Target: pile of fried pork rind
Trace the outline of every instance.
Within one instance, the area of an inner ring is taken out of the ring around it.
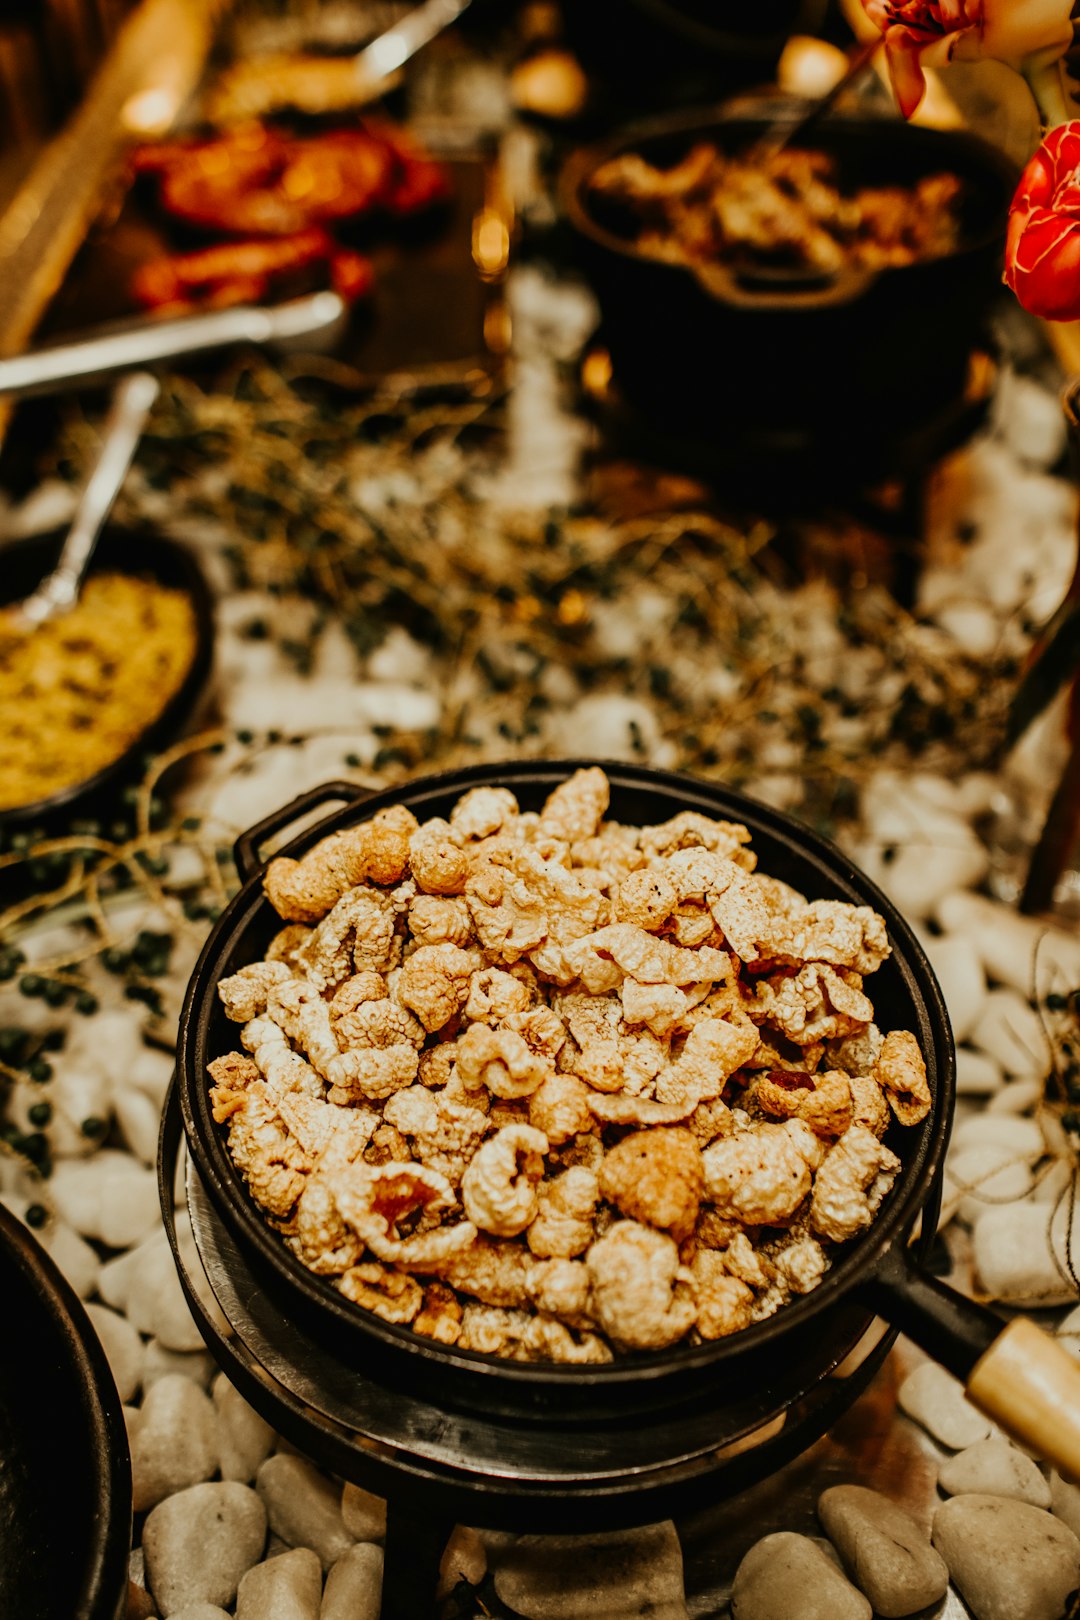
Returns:
[[[610,783],[598,767],[578,771],[553,791],[540,812],[523,812],[505,787],[471,789],[445,819],[420,823],[400,805],[325,839],[298,861],[280,856],[267,866],[265,892],[285,923],[262,960],[242,968],[217,987],[243,1047],[211,1062],[213,1115],[228,1126],[228,1148],[253,1197],[298,1260],[362,1307],[446,1345],[520,1359],[583,1363],[736,1333],[814,1287],[829,1266],[831,1247],[867,1229],[900,1168],[882,1139],[891,1118],[914,1125],[931,1105],[924,1063],[912,1032],[879,1030],[863,984],[890,952],[883,920],[871,908],[805,897],[758,871],[745,827],[684,811],[660,826],[632,827],[605,820]]]

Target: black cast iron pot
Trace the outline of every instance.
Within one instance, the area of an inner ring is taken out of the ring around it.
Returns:
[[[637,224],[625,207],[590,190],[590,178],[603,163],[622,153],[638,153],[655,165],[669,168],[697,143],[712,142],[724,152],[748,151],[778,119],[795,118],[802,104],[778,99],[764,102],[759,115],[747,115],[744,102],[707,112],[680,113],[636,124],[570,156],[560,178],[560,204],[601,311],[600,337],[610,353],[616,386],[634,408],[674,433],[683,428],[697,440],[762,438],[779,450],[820,442],[828,455],[849,440],[848,461],[874,463],[879,443],[963,397],[971,354],[986,340],[985,317],[1000,282],[1005,223],[1015,175],[998,151],[968,134],[911,127],[894,118],[831,116],[817,124],[805,144],[833,155],[843,185],[910,185],[931,172],[952,171],[964,181],[960,246],[948,255],[886,270],[849,269],[833,275],[737,270],[721,262],[693,268],[648,257],[635,246]]]
[[[127,1436],[119,1396],[101,1344],[79,1299],[30,1231],[0,1204],[0,1280],[4,1303],[4,1331],[0,1339],[0,1614],[7,1620],[119,1620],[126,1611],[132,1512],[132,1490]]]
[[[690,94],[713,96],[770,80],[789,35],[818,32],[827,8],[825,0],[757,0],[750,6],[731,0],[567,0],[562,8],[563,28],[567,40],[591,80],[604,86],[610,97],[636,109],[684,104]]]
[[[194,613],[196,643],[191,663],[179,686],[150,723],[122,753],[91,776],[31,803],[0,809],[0,828],[40,827],[53,831],[73,814],[86,815],[106,806],[123,783],[140,774],[144,755],[161,749],[174,739],[192,713],[207,682],[213,658],[214,634],[213,608],[208,586],[191,550],[157,531],[108,525],[96,544],[88,574],[112,572],[146,577],[166,587],[183,591],[190,597]],[[35,589],[57,563],[66,532],[56,531],[6,543],[0,549],[0,607],[23,599]]]
[[[529,1422],[576,1411],[593,1422],[625,1423],[628,1415],[745,1398],[746,1389],[781,1383],[820,1340],[846,1321],[852,1345],[881,1313],[961,1377],[995,1360],[1002,1321],[921,1271],[910,1244],[921,1215],[927,1240],[936,1221],[940,1178],[954,1098],[954,1050],[945,1006],[924,952],[896,908],[839,850],[788,816],[717,784],[621,763],[608,764],[612,819],[631,824],[662,822],[683,809],[742,822],[749,828],[762,871],[796,887],[809,898],[836,898],[873,907],[885,918],[893,953],[869,983],[879,1027],[911,1029],[924,1053],[933,1101],[928,1117],[915,1128],[892,1127],[888,1140],[903,1168],[873,1225],[863,1236],[838,1249],[831,1269],[818,1287],[761,1323],[720,1341],[619,1358],[613,1364],[580,1368],[544,1363],[520,1363],[442,1346],[358,1308],[295,1260],[255,1206],[227,1152],[225,1129],[213,1121],[206,1063],[237,1046],[237,1028],[224,1017],[216,991],[219,980],[261,957],[281,922],[261,891],[261,845],[320,804],[345,799],[346,806],[307,828],[280,851],[297,857],[320,839],[393,803],[405,804],[420,820],[447,815],[465,790],[482,785],[508,786],[524,809],[539,809],[551,790],[584,762],[518,762],[458,770],[369,796],[349,783],[327,783],[264,820],[237,840],[235,853],[243,885],[209,936],[189,985],[180,1024],[177,1076],[184,1129],[194,1164],[218,1216],[278,1309],[359,1372],[441,1405]],[[1052,1362],[1048,1385],[1066,1413],[1056,1419],[1067,1467],[1080,1472],[1080,1369],[1041,1332],[1022,1320],[1004,1330],[1003,1344],[1017,1327],[1034,1334]],[[1011,1413],[983,1391],[986,1407],[1009,1423]],[[1009,1347],[1010,1380],[1019,1378]]]

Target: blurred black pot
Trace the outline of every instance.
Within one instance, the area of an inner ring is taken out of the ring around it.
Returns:
[[[636,109],[683,103],[690,97],[717,96],[771,80],[784,45],[792,33],[818,33],[827,8],[827,0],[753,0],[753,4],[737,4],[732,0],[567,0],[562,7],[564,35],[592,83],[601,85],[610,97]]]
[[[3,1289],[5,1330],[0,1347],[0,1613],[7,1620],[119,1620],[126,1611],[132,1504],[129,1452],[120,1400],[104,1352],[81,1302],[28,1229],[0,1204],[0,1283]]]
[[[645,256],[627,235],[626,209],[590,193],[590,178],[602,162],[632,151],[663,167],[676,163],[695,142],[712,141],[724,151],[749,150],[778,117],[797,117],[802,103],[770,99],[755,116],[742,105],[643,121],[572,155],[561,174],[561,205],[601,310],[601,333],[621,395],[646,417],[700,438],[774,436],[778,449],[802,438],[877,442],[963,396],[971,354],[985,341],[986,315],[999,283],[1005,224],[1015,176],[1000,152],[968,134],[910,127],[891,117],[829,116],[815,127],[811,145],[834,155],[841,184],[912,184],[931,172],[952,171],[965,181],[959,248],[948,255],[878,272],[852,269],[834,276],[736,271],[720,263],[696,269]]]

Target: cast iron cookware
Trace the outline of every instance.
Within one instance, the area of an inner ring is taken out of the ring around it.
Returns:
[[[99,538],[87,575],[113,572],[145,577],[167,587],[182,590],[190,597],[194,610],[196,643],[192,662],[179,687],[154,719],[119,756],[88,778],[28,804],[0,810],[0,827],[54,826],[69,815],[88,811],[138,771],[143,754],[161,749],[174,739],[191,714],[207,680],[212,661],[214,636],[213,611],[209,588],[192,553],[179,543],[153,531],[128,529],[109,524]],[[26,597],[55,566],[65,537],[63,530],[6,543],[0,549],[0,607]]]
[[[839,1249],[821,1285],[759,1324],[717,1342],[621,1357],[609,1365],[582,1367],[516,1362],[442,1346],[358,1308],[296,1261],[253,1203],[226,1150],[226,1131],[212,1119],[206,1064],[237,1045],[238,1030],[224,1016],[216,990],[219,979],[260,958],[281,922],[261,891],[261,845],[322,802],[351,801],[289,842],[281,852],[297,857],[326,835],[360,821],[388,804],[405,804],[420,820],[447,815],[466,790],[486,784],[509,787],[524,809],[538,809],[554,787],[587,761],[520,762],[470,767],[369,795],[348,783],[326,783],[259,823],[237,841],[235,853],[243,884],[207,940],[188,987],[181,1018],[177,1075],[184,1129],[196,1169],[222,1222],[281,1311],[354,1367],[406,1390],[422,1390],[432,1402],[528,1421],[576,1410],[600,1423],[705,1398],[712,1402],[740,1398],[748,1379],[763,1384],[787,1375],[804,1348],[836,1325],[837,1312],[854,1312],[854,1338],[880,1313],[963,1378],[1003,1330],[1001,1320],[921,1271],[909,1245],[921,1212],[932,1222],[953,1104],[955,1059],[947,1012],[925,953],[897,909],[838,849],[789,816],[713,782],[617,762],[604,765],[611,783],[610,818],[629,824],[659,823],[686,809],[746,824],[762,871],[791,884],[810,898],[837,898],[874,907],[885,919],[893,953],[868,983],[880,1027],[911,1029],[924,1053],[933,1101],[929,1114],[918,1127],[891,1130],[887,1140],[903,1162],[896,1182],[869,1231]],[[1055,1410],[1066,1467],[1080,1467],[1080,1369],[1031,1323],[1010,1324],[1031,1330],[1054,1361],[1043,1403],[1063,1403],[1064,1418]]]
[[[0,1203],[0,1283],[4,1304],[4,1331],[0,1338],[0,1615],[15,1620],[119,1620],[126,1610],[132,1505],[129,1451],[120,1400],[104,1352],[81,1302],[30,1231]]]
[[[698,143],[714,143],[722,152],[746,152],[780,120],[794,119],[806,104],[772,97],[749,113],[745,99],[715,110],[675,113],[636,123],[570,155],[560,177],[560,200],[582,268],[594,288],[601,313],[600,338],[610,353],[616,386],[643,415],[692,431],[697,438],[768,433],[782,450],[808,436],[874,441],[963,396],[970,355],[983,342],[988,305],[999,287],[1006,216],[1016,176],[1004,156],[966,133],[911,127],[892,117],[830,115],[816,124],[805,145],[833,155],[842,186],[911,185],[929,173],[952,171],[964,181],[959,248],[948,255],[882,271],[849,268],[836,273],[735,269],[720,261],[693,268],[648,257],[634,245],[639,223],[626,206],[592,192],[589,180],[604,162],[631,152],[662,168],[671,167]]]
[[[634,107],[684,104],[689,94],[717,95],[769,79],[791,33],[817,33],[827,9],[826,0],[756,0],[750,6],[731,0],[567,0],[561,8],[565,37],[592,81],[603,84],[611,96]]]

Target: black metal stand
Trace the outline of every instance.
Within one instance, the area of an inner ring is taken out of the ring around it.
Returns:
[[[423,1513],[399,1498],[389,1498],[388,1504],[383,1576],[383,1591],[380,1620],[422,1620],[436,1614],[436,1592],[442,1555],[454,1527],[454,1521]]]

